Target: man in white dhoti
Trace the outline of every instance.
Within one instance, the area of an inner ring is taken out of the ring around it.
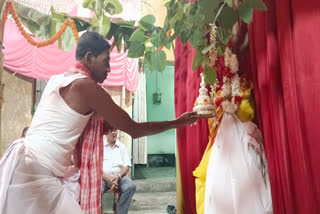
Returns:
[[[110,45],[100,34],[92,32],[87,32],[80,37],[76,52],[77,63],[73,69],[66,73],[52,77],[48,83],[28,131],[24,140],[18,140],[9,148],[0,162],[0,214],[76,214],[81,213],[100,214],[100,198],[94,198],[101,192],[89,191],[94,185],[99,184],[98,179],[88,182],[82,172],[90,171],[92,165],[83,165],[84,162],[99,159],[102,153],[91,156],[85,152],[103,141],[94,142],[90,139],[98,139],[101,129],[93,123],[92,114],[99,115],[112,126],[129,134],[134,138],[159,133],[171,128],[181,127],[194,122],[201,117],[194,113],[185,113],[177,119],[172,121],[143,123],[137,123],[130,118],[128,114],[115,104],[109,94],[96,83],[102,83],[110,71]],[[83,144],[82,156],[88,159],[81,159],[81,192],[80,207],[78,202],[79,196],[79,169],[73,167],[71,159],[75,149],[79,145],[78,140],[81,135],[88,144]],[[97,133],[86,135],[88,126],[91,128],[98,127]],[[93,171],[92,175],[98,178],[99,172]],[[87,198],[91,199],[90,203],[86,203]],[[93,203],[95,207],[91,207]]]

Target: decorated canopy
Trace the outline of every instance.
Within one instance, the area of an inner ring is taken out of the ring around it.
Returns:
[[[41,48],[38,48],[29,44],[19,31],[18,27],[16,25],[12,20],[8,20],[6,24],[4,35],[4,67],[16,73],[29,77],[47,80],[53,75],[59,74],[67,71],[75,62],[75,45],[71,51],[63,51],[58,49],[58,42],[56,42],[52,45]],[[103,84],[107,86],[125,86],[127,90],[133,92],[137,89],[139,70],[138,59],[127,58],[127,54],[123,50],[118,53],[115,47],[111,54],[111,72],[106,80]],[[77,16],[90,17],[92,14],[87,10],[81,7],[82,0],[76,0],[68,1],[68,4],[61,0],[27,0],[15,0],[19,3],[42,12],[49,15],[51,6],[57,11],[64,12]],[[128,20],[136,20],[140,18],[140,11],[139,7],[133,7],[140,4],[134,4],[134,2],[141,2],[135,0],[132,2],[124,4],[127,0],[123,0],[122,2],[124,6],[122,14],[117,15],[117,18],[120,18]],[[36,41],[41,39],[33,37]]]

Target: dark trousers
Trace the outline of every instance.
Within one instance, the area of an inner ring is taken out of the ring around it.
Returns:
[[[117,214],[127,214],[134,192],[135,194],[136,186],[135,184],[129,177],[125,176],[119,182],[120,198],[119,203],[116,209],[117,210]],[[108,191],[110,188],[107,183],[108,182],[102,181],[102,194]]]

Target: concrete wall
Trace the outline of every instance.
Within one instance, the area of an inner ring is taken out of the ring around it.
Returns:
[[[158,72],[151,72],[146,69],[147,98],[147,121],[159,121],[172,120],[175,118],[174,97],[174,65],[167,65],[166,69],[162,73]],[[176,138],[176,134],[175,130],[168,130],[168,131],[152,136],[148,136],[147,140],[148,144],[147,148],[148,154],[175,154]],[[161,94],[161,104],[153,104],[153,93],[157,91],[156,85],[157,85]],[[155,83],[157,79],[157,84]]]
[[[22,132],[23,128],[30,125],[32,117],[33,105],[33,96],[34,92],[32,79],[23,77],[19,75],[14,75],[4,70],[3,73],[2,80],[4,84],[4,102],[2,107],[1,116],[1,126],[0,157],[4,153],[10,144],[15,140],[20,137]]]

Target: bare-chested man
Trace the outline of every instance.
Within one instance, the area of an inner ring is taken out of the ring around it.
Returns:
[[[72,186],[66,184],[78,182],[77,180],[68,179],[70,174],[80,173],[73,168],[71,158],[79,138],[93,113],[97,113],[114,128],[124,131],[134,138],[160,133],[168,129],[182,127],[195,122],[200,116],[195,113],[185,113],[175,120],[170,121],[138,123],[132,120],[127,113],[114,103],[110,95],[98,84],[104,81],[110,71],[110,45],[100,34],[92,32],[87,32],[82,35],[77,44],[76,57],[77,63],[71,71],[52,77],[48,83],[26,136],[22,143],[16,142],[10,147],[0,162],[0,213],[11,214],[50,214],[83,213],[75,197]]]

